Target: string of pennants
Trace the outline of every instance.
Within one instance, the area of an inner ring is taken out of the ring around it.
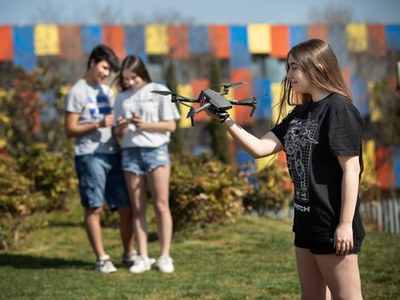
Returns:
[[[248,85],[234,91],[234,98],[244,98],[254,95],[271,95],[261,102],[254,119],[269,117],[274,99],[272,95],[277,93],[276,82],[280,81],[282,73],[275,70],[273,64],[267,67],[275,71],[264,79],[253,73],[251,55],[264,54],[271,58],[284,59],[292,46],[308,38],[320,38],[330,42],[339,60],[347,84],[352,90],[356,104],[363,116],[372,114],[368,104],[368,90],[372,86],[352,73],[346,54],[367,52],[379,56],[384,56],[390,51],[400,51],[400,24],[366,24],[354,23],[330,26],[322,24],[300,25],[273,25],[261,24],[235,25],[200,25],[196,26],[153,24],[134,26],[110,25],[69,25],[39,24],[23,26],[0,25],[0,62],[11,62],[16,66],[20,66],[29,72],[37,66],[39,56],[54,56],[66,60],[77,60],[92,50],[94,46],[103,43],[112,47],[121,60],[125,55],[135,53],[147,62],[147,56],[155,55],[168,56],[174,60],[189,60],[193,55],[211,52],[216,58],[228,60],[231,74],[231,82],[240,81],[248,82]],[[205,79],[198,79],[180,86],[179,88],[192,93],[186,95],[190,97],[198,95],[195,90],[205,88],[208,83]],[[238,111],[238,121],[244,124],[253,120],[245,117]],[[375,118],[380,119],[379,111],[375,110]],[[266,62],[272,64],[273,59]],[[198,89],[194,86],[199,83]]]
[[[239,26],[235,25],[201,25],[197,26],[152,24],[136,26],[108,25],[66,25],[40,24],[25,26],[0,25],[0,61],[11,61],[29,71],[37,65],[37,57],[44,56],[57,56],[63,59],[70,60],[77,60],[85,53],[89,53],[93,47],[101,43],[112,46],[121,60],[126,54],[135,53],[145,59],[147,55],[169,55],[173,59],[188,59],[195,54],[211,52],[219,59],[229,59],[231,68],[246,68],[251,66],[251,54],[266,54],[278,58],[285,58],[290,48],[299,42],[308,38],[320,38],[329,41],[344,67],[347,63],[344,58],[343,49],[349,52],[368,52],[382,57],[389,51],[400,51],[400,24],[368,24],[350,23],[352,24],[330,26],[322,24],[302,25],[285,25],[251,24]]]

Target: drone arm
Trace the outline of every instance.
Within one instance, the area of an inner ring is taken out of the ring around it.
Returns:
[[[248,106],[254,106],[257,102],[255,97],[252,98],[240,100],[231,100],[231,103],[235,105]]]
[[[188,98],[181,96],[178,95],[175,99],[175,102],[180,102],[180,103],[184,102],[188,102],[192,103],[201,102],[198,99]]]
[[[190,108],[190,110],[187,115],[187,118],[192,118],[198,113],[204,110],[209,107],[210,107],[211,103],[207,103],[203,104],[200,108],[196,109],[193,107],[188,105]]]
[[[209,102],[207,103],[206,103],[202,106],[195,110],[195,114],[199,113],[199,112],[203,111],[211,106],[211,103]]]

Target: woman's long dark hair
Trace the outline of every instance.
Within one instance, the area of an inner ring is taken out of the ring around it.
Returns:
[[[124,82],[122,74],[123,70],[130,70],[131,72],[136,74],[141,77],[144,81],[148,83],[152,82],[151,78],[146,67],[140,57],[136,55],[127,55],[122,62],[119,74],[117,75],[116,80],[120,89],[123,91],[129,88],[124,85]]]
[[[290,54],[294,60],[296,60],[299,66],[306,75],[313,85],[319,88],[333,93],[337,93],[352,101],[352,96],[350,91],[344,81],[336,56],[328,43],[319,39],[310,39],[295,45],[288,53],[286,61],[286,70],[289,71],[289,65],[288,60]],[[312,102],[312,98],[310,94],[300,93],[296,93],[292,88],[289,80],[288,80],[286,75],[282,81],[282,89],[279,106],[279,110],[277,122],[287,113],[285,109],[287,105],[293,106],[306,105]]]

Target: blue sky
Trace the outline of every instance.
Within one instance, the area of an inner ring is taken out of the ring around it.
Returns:
[[[346,10],[351,18],[350,22],[400,24],[400,0],[249,0],[245,1],[231,0],[194,0],[142,0],[138,1],[130,0],[6,0],[0,0],[0,24],[23,25],[39,23],[59,23],[92,24],[109,23],[124,24],[156,22],[161,20],[166,23],[183,22],[194,24],[240,24],[255,23],[286,24],[300,24],[315,23],[324,20],[324,14],[329,10]]]

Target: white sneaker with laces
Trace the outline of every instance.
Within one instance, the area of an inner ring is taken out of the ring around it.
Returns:
[[[174,269],[173,260],[171,257],[167,256],[160,256],[157,260],[155,265],[159,270],[160,271],[164,273],[170,273],[174,272]]]
[[[128,256],[127,257],[124,253],[121,257],[122,264],[128,267],[132,266],[135,262],[135,261],[138,257],[137,252],[134,250],[132,255]]]
[[[139,274],[137,273],[142,273],[151,269],[152,264],[152,260],[150,258],[142,256],[138,256],[135,261],[134,264],[129,268],[129,272]]]
[[[110,256],[108,255],[103,255],[97,260],[96,261],[95,266],[95,270],[104,274],[107,274],[112,273],[117,271],[116,267],[113,264],[110,259]]]

